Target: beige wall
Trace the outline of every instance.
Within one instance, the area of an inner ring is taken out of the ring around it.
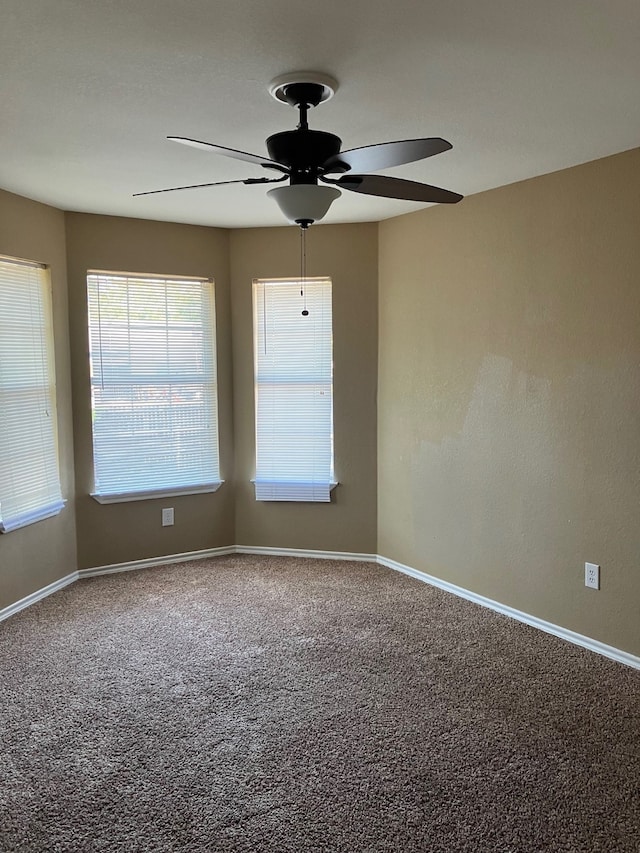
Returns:
[[[70,308],[70,323],[74,409],[78,544],[79,568],[110,564],[234,544],[234,516],[230,311],[228,263],[228,232],[219,229],[73,213],[66,215]],[[90,497],[93,484],[90,386],[88,353],[86,274],[89,269],[211,277],[215,280],[217,332],[221,476],[226,482],[216,493],[101,505]],[[161,523],[162,506],[175,507],[175,526],[162,528]]]
[[[76,561],[71,396],[64,216],[58,210],[0,190],[0,254],[42,262],[51,270],[57,392],[58,431],[62,492],[67,504],[59,515],[0,536],[0,610],[76,570]]]
[[[333,305],[335,471],[340,484],[332,493],[331,504],[308,504],[256,502],[251,480],[255,473],[252,308],[252,279],[300,276],[299,230],[295,227],[255,229],[231,232],[234,393],[234,424],[236,459],[236,543],[247,545],[376,553],[376,415],[377,351],[377,225],[371,224],[336,226],[316,225],[309,230],[307,240],[307,275],[331,277]]]
[[[630,652],[640,655],[640,415],[640,149],[472,197],[451,208],[441,206],[380,224],[379,491],[379,553],[529,613]],[[602,564],[602,591],[584,588],[584,561]]]
[[[377,224],[314,226],[308,234],[308,275],[329,275],[333,279],[336,473],[340,482],[329,505],[255,503],[250,481],[254,473],[254,436],[251,282],[254,277],[291,277],[299,274],[298,232],[295,228],[224,230],[62,212],[0,191],[0,252],[49,263],[53,284],[58,410],[63,491],[70,504],[59,516],[0,537],[0,609],[78,568],[233,544],[378,553],[634,654],[640,654],[639,416],[640,372],[640,149],[469,198],[455,208],[442,206]],[[167,499],[101,506],[92,500],[91,428],[86,319],[86,270],[90,268],[212,276],[216,281],[222,470],[226,483],[215,495],[174,498],[176,526],[162,529],[159,512]],[[596,592],[583,588],[584,561],[602,563],[602,590]],[[75,545],[72,423],[74,432],[78,560]]]

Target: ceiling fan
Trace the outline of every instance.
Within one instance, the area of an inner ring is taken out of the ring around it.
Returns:
[[[341,151],[342,139],[331,133],[309,129],[308,110],[333,96],[338,83],[331,77],[313,72],[296,72],[276,78],[268,89],[274,98],[299,110],[299,122],[296,129],[273,134],[265,141],[269,156],[265,157],[185,137],[169,136],[170,140],[223,155],[259,166],[277,173],[278,177],[262,177],[209,183],[136,193],[137,196],[237,183],[249,185],[288,182],[285,186],[272,189],[267,193],[277,202],[286,219],[304,229],[325,216],[331,204],[344,190],[375,196],[428,203],[457,203],[464,197],[460,194],[423,183],[382,175],[372,175],[366,173],[414,162],[452,149],[451,143],[439,137],[387,142]]]

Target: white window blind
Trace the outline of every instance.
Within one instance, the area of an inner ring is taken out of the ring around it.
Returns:
[[[214,287],[212,281],[96,272],[88,273],[89,331],[93,419],[94,497],[105,502],[184,493],[215,491],[220,485],[218,437]]]
[[[304,285],[294,280],[255,280],[253,287],[256,435],[256,499],[267,501],[329,501],[334,479],[333,448],[333,400],[332,309],[331,280],[324,279],[306,279]]]
[[[59,513],[64,504],[61,494],[58,462],[54,354],[50,281],[48,271],[41,265],[0,257],[0,532],[6,533],[17,528]]]

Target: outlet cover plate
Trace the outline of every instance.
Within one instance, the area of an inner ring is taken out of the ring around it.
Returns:
[[[170,526],[174,525],[174,508],[173,507],[169,508],[162,508],[162,526]]]
[[[585,586],[594,589],[599,590],[600,586],[600,565],[587,562],[585,564]]]

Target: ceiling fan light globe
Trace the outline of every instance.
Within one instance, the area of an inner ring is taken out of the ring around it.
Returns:
[[[340,191],[333,187],[323,186],[312,184],[295,184],[270,189],[267,194],[275,200],[286,219],[292,223],[300,224],[301,222],[312,223],[320,220],[325,216],[333,202],[341,195]]]

